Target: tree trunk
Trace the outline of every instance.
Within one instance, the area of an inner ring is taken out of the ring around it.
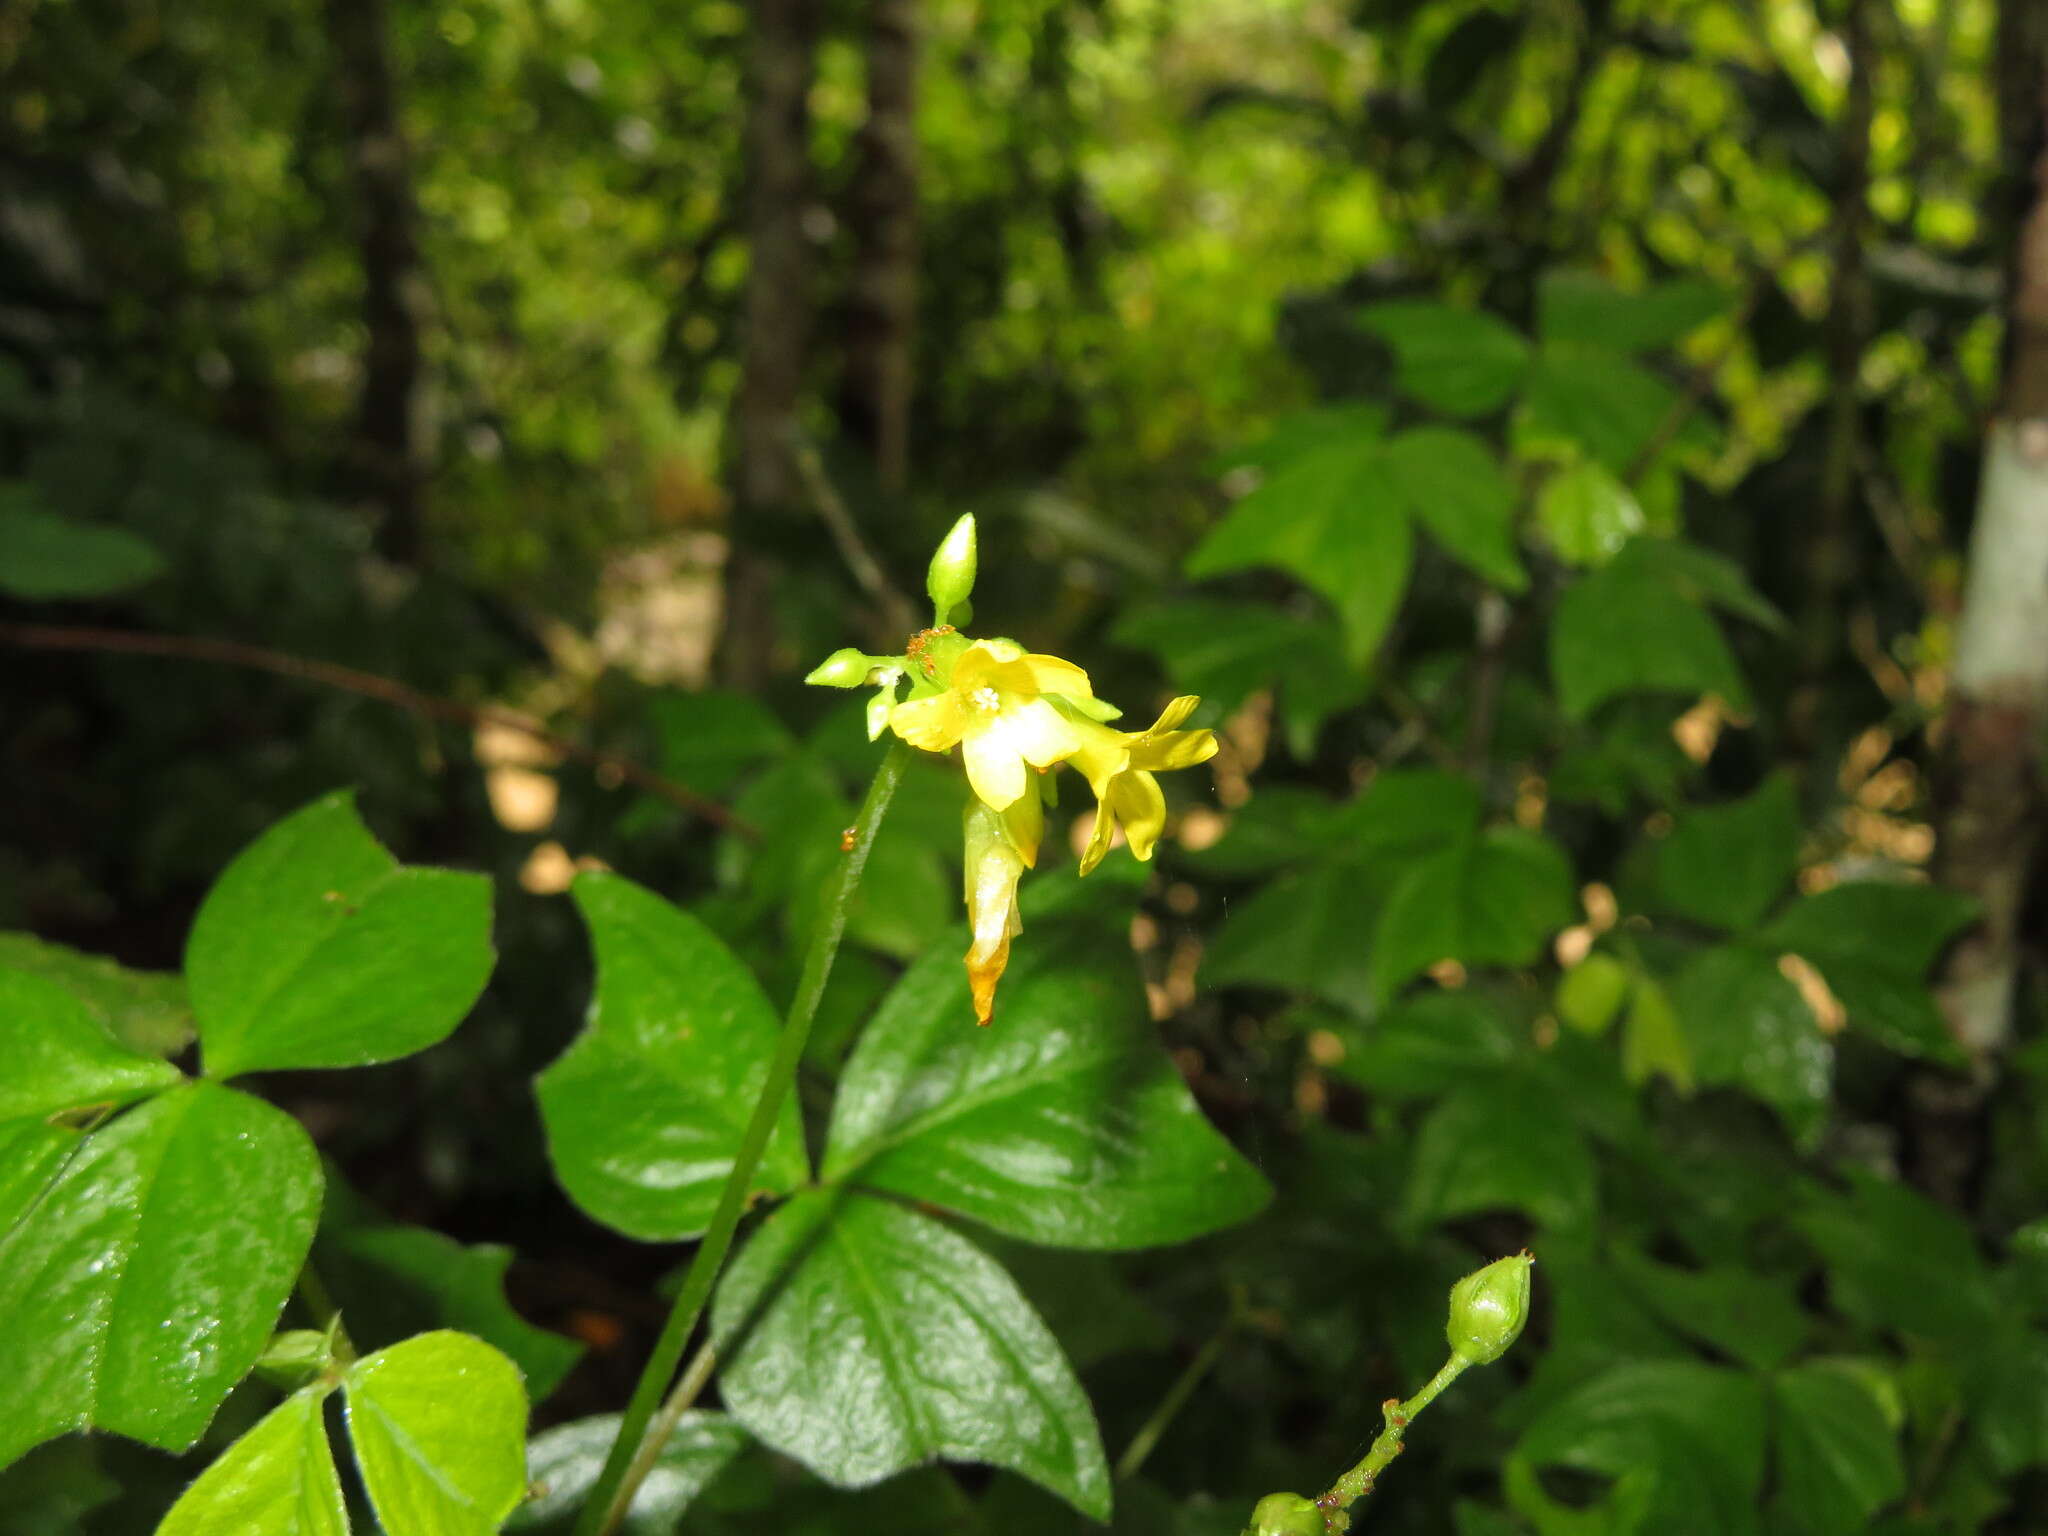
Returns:
[[[794,449],[811,323],[810,254],[805,223],[812,201],[808,103],[817,26],[816,0],[751,0],[746,143],[750,263],[745,302],[744,356],[734,424],[734,508],[727,573],[720,671],[733,686],[756,687],[771,670],[774,526],[791,518],[802,496]]]
[[[400,120],[390,53],[387,0],[327,0],[326,21],[341,108],[347,155],[356,186],[367,342],[359,403],[345,464],[356,486],[382,510],[377,539],[379,551],[397,563],[416,564],[424,552],[422,500],[425,460],[421,405],[422,331],[431,302],[418,241],[418,215],[411,176],[409,149]]]
[[[886,494],[900,494],[906,486],[918,264],[918,166],[915,111],[918,59],[917,0],[869,0],[866,49],[868,114],[858,140],[859,161],[849,208],[856,253],[849,304],[843,414],[851,431],[871,448],[879,488]]]

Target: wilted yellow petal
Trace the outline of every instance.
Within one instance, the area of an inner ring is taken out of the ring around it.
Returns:
[[[1002,820],[982,805],[970,802],[965,817],[965,890],[972,940],[965,959],[978,1024],[986,1025],[992,1021],[996,987],[1007,965],[1011,942],[1023,930],[1016,895],[1024,863],[1007,834]]]

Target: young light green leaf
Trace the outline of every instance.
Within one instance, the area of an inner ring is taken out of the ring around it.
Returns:
[[[1868,1529],[1872,1514],[1904,1493],[1905,1475],[1898,1441],[1870,1390],[1852,1375],[1825,1364],[1806,1364],[1783,1371],[1772,1379],[1775,1492],[1770,1503],[1780,1528],[1820,1536],[1849,1536]]]
[[[468,1335],[447,1331],[424,1334],[361,1359],[347,1372],[345,1402],[350,1438],[368,1497],[384,1530],[415,1536],[492,1536],[520,1501],[526,1490],[525,1433],[527,1402],[516,1367],[498,1351]]]
[[[1762,943],[1800,955],[1818,969],[1846,1010],[1850,1023],[1897,1051],[1941,1060],[1961,1059],[1927,987],[1926,974],[1943,947],[1976,916],[1976,904],[1968,898],[1935,886],[1863,881],[1836,886],[1798,901],[1762,933]]]
[[[295,1120],[252,1097],[207,1082],[168,1090],[87,1137],[40,1199],[0,1244],[0,1465],[49,1435],[90,1426],[109,1429],[166,1449],[182,1450],[198,1437],[220,1402],[260,1355],[309,1246],[319,1205],[321,1173],[311,1143]]]
[[[1539,835],[1516,829],[1500,829],[1446,848],[1411,865],[1391,892],[1375,926],[1370,966],[1375,994],[1384,1001],[1405,981],[1441,960],[1453,960],[1466,965],[1523,965],[1534,960],[1551,934],[1570,923],[1574,912],[1570,865],[1556,845]]]
[[[7,1065],[0,1077],[0,1121],[46,1116],[87,1106],[115,1107],[182,1081],[182,1074],[160,1058],[128,1050],[93,1018],[86,1005],[57,983],[20,971],[0,970],[0,1057]]]
[[[1052,1336],[1002,1268],[958,1233],[889,1201],[833,1189],[801,1194],[768,1220],[730,1268],[713,1303],[713,1334],[725,1362],[719,1383],[729,1409],[755,1436],[839,1487],[863,1487],[935,1458],[974,1460],[1010,1468],[1052,1490],[1092,1519],[1107,1520],[1112,1497],[1092,1409]]]
[[[620,1527],[621,1536],[672,1536],[684,1511],[749,1441],[746,1432],[726,1414],[691,1410],[682,1415],[635,1496]],[[506,1528],[513,1532],[566,1533],[594,1483],[619,1429],[620,1415],[608,1413],[557,1426],[534,1438],[528,1448],[529,1477],[537,1492],[513,1514]]]
[[[1634,492],[1603,464],[1588,460],[1560,470],[1546,480],[1537,501],[1537,522],[1562,561],[1575,566],[1598,566],[1606,563],[1648,525],[1645,514]]]
[[[1622,1069],[1628,1082],[1637,1086],[1660,1074],[1681,1094],[1691,1094],[1695,1083],[1693,1053],[1682,1021],[1665,988],[1646,974],[1635,979],[1622,1036]]]
[[[1360,324],[1390,344],[1397,359],[1396,387],[1410,398],[1444,415],[1463,417],[1484,415],[1507,403],[1525,375],[1529,359],[1529,344],[1516,330],[1490,314],[1428,301],[1388,301],[1369,306],[1360,313]]]
[[[1507,591],[1521,591],[1528,583],[1517,553],[1514,528],[1515,490],[1492,449],[1470,432],[1440,427],[1421,427],[1402,433],[1387,444],[1383,456],[1384,472],[1406,503],[1411,515],[1447,552],[1484,579]]]
[[[489,881],[482,876],[400,866],[363,825],[347,793],[323,798],[274,826],[236,858],[211,889],[193,925],[186,951],[187,982],[208,1075],[220,1079],[255,1070],[356,1066],[406,1057],[452,1033],[481,991],[492,966]]]
[[[1554,1005],[1560,1020],[1581,1032],[1596,1035],[1603,1033],[1614,1021],[1628,997],[1632,981],[1628,968],[1609,954],[1589,954],[1578,964],[1564,973],[1555,990]]]
[[[702,923],[623,877],[597,872],[579,877],[573,894],[591,932],[597,959],[597,988],[585,1030],[535,1082],[553,1166],[562,1186],[586,1213],[626,1234],[651,1242],[696,1236],[706,1227],[767,1070],[779,1023],[754,977]],[[756,1177],[755,1190],[784,1194],[809,1176],[794,1098],[788,1101]]]
[[[122,528],[57,516],[41,509],[31,488],[19,482],[0,487],[0,592],[32,601],[104,597],[140,585],[159,574],[165,564],[156,550],[142,539]]]
[[[322,1408],[330,1387],[321,1385],[295,1392],[222,1453],[181,1496],[157,1528],[156,1536],[344,1536],[350,1531],[341,1489],[324,1426]]]
[[[1047,931],[1011,964],[994,1028],[977,1032],[956,942],[943,942],[904,977],[872,1020],[846,1066],[834,1107],[823,1175],[956,1210],[1008,1235],[1062,1247],[1113,1249],[1176,1243],[1250,1217],[1271,1197],[1264,1179],[1205,1121],[1170,1059],[1150,1041],[1127,950],[1092,928]]]
[[[1678,815],[1667,838],[1655,847],[1657,889],[1666,905],[1681,915],[1740,934],[1757,925],[1789,884],[1798,864],[1801,830],[1797,796],[1789,775],[1776,774],[1745,799],[1723,805],[1689,807]]]
[[[109,959],[18,932],[0,932],[0,969],[30,972],[61,985],[81,1002],[93,1016],[118,1042],[135,1051],[169,1057],[182,1050],[194,1036],[182,976],[127,968]]]

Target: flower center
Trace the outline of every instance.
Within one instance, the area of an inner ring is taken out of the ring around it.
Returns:
[[[969,701],[975,709],[990,714],[998,713],[1000,707],[1000,698],[997,691],[992,685],[984,684],[974,689],[969,695]]]

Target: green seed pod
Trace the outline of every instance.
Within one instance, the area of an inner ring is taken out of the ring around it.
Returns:
[[[1525,1325],[1530,1300],[1532,1256],[1525,1251],[1496,1261],[1458,1281],[1451,1290],[1447,1339],[1454,1354],[1471,1364],[1487,1364],[1496,1360],[1513,1344]]]
[[[966,604],[973,588],[977,572],[977,541],[974,515],[968,514],[961,517],[938,547],[928,569],[927,590],[933,604],[935,625],[947,625],[953,610]]]
[[[803,679],[808,684],[854,689],[865,684],[878,665],[884,664],[890,659],[871,657],[851,647],[837,650]]]
[[[1281,1492],[1267,1495],[1256,1505],[1245,1536],[1327,1536],[1328,1525],[1322,1510],[1311,1500],[1295,1493]]]

